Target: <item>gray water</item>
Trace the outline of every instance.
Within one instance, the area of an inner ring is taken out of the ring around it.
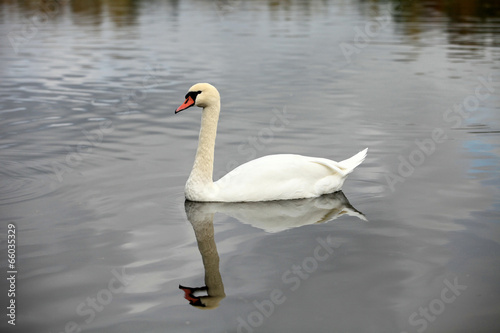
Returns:
[[[1,278],[2,332],[399,332],[500,332],[500,137],[500,8],[496,1],[283,1],[94,1],[0,1],[0,210],[0,267],[4,278],[8,270],[8,224],[16,228],[16,297],[7,296],[9,285]],[[350,175],[341,193],[312,200],[248,204],[184,204],[183,187],[193,163],[201,112],[195,107],[173,116],[189,87],[196,82],[210,82],[219,89],[223,101],[216,146],[215,179],[252,158],[275,153],[293,153],[341,160],[369,147],[367,160]],[[16,326],[8,324],[7,308],[13,298],[16,303]]]

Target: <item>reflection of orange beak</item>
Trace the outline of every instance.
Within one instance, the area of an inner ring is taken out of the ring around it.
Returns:
[[[183,104],[180,106],[175,110],[175,114],[188,108],[194,105],[195,102],[191,96],[188,96]]]
[[[190,305],[196,306],[205,307],[205,306],[201,301],[200,297],[194,295],[194,292],[201,290],[207,290],[207,288],[206,287],[196,288],[186,287],[179,285],[179,289],[183,290],[185,294],[184,298],[189,301]]]

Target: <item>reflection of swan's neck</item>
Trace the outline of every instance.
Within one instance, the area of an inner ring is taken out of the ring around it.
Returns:
[[[216,308],[225,296],[224,287],[219,268],[219,258],[214,237],[214,231],[213,220],[215,212],[210,205],[186,201],[185,206],[187,216],[194,230],[198,246],[202,259],[205,270],[205,287],[201,288],[207,291],[208,296],[195,296],[199,300],[202,309],[211,309]]]
[[[214,153],[215,141],[220,110],[220,101],[217,101],[213,104],[205,107],[202,112],[201,127],[199,137],[199,141],[195,159],[192,171],[188,180],[188,184],[191,183],[205,185],[213,183],[213,173]]]
[[[202,222],[193,223],[195,234],[205,270],[205,283],[208,295],[212,298],[224,298],[225,296],[224,288],[219,268],[219,257],[214,239],[213,214],[211,214]]]

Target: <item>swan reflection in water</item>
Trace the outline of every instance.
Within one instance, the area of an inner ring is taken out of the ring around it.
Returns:
[[[306,199],[260,202],[236,203],[209,203],[185,201],[185,210],[187,217],[193,228],[205,270],[205,286],[193,288],[179,285],[179,289],[184,290],[184,297],[191,305],[201,309],[213,309],[219,306],[220,301],[225,297],[224,287],[219,269],[219,258],[214,237],[214,231],[213,220],[215,213],[222,213],[235,218],[242,222],[272,233],[311,224],[322,223],[333,220],[343,215],[355,216],[366,222],[365,216],[351,205],[341,190],[334,193],[315,198]]]

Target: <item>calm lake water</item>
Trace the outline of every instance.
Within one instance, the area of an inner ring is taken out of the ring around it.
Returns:
[[[326,1],[154,1],[5,1],[0,1],[0,245],[2,331],[23,332],[385,332],[500,332],[500,4],[496,1],[364,1],[360,0]],[[193,163],[200,123],[200,109],[193,108],[174,116],[189,87],[196,82],[211,82],[222,95],[222,109],[216,146],[215,179],[254,157],[277,153],[293,153],[342,160],[368,147],[368,158],[347,179],[342,192],[312,200],[246,204],[184,204],[183,188]],[[8,267],[8,224],[16,230],[16,263]],[[15,296],[8,296],[7,271],[15,272]],[[8,323],[9,303],[15,299],[15,327]]]

